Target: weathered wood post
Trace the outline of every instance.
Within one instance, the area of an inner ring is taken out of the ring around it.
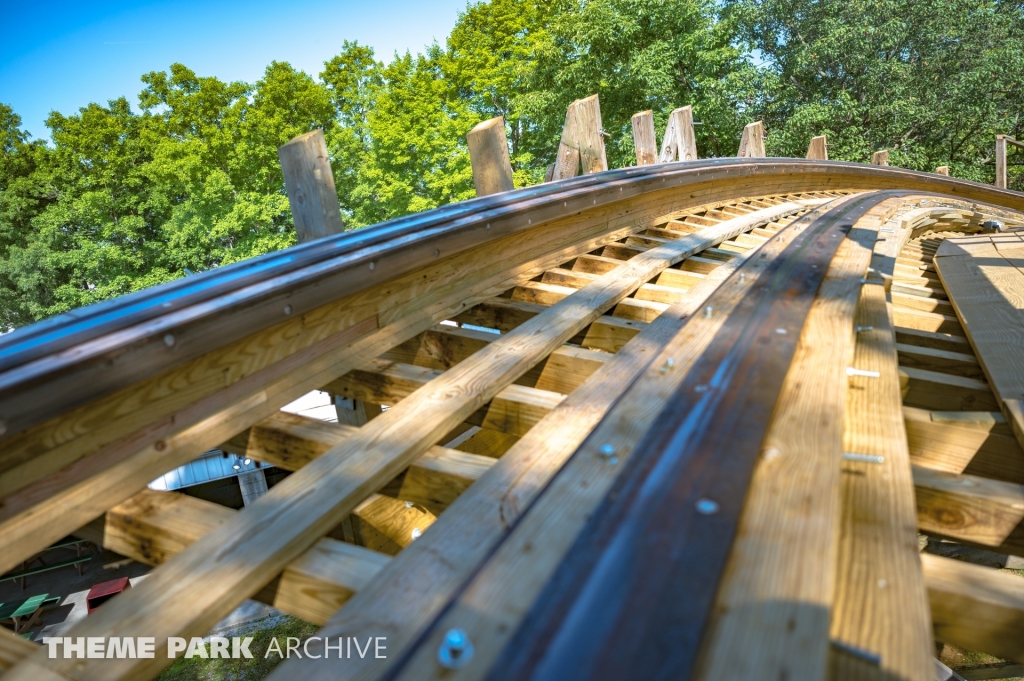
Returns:
[[[995,163],[996,167],[995,174],[995,187],[1006,189],[1008,184],[1007,169],[1007,135],[996,135],[996,140]]]
[[[660,162],[689,161],[698,159],[696,146],[692,110],[691,105],[674,109],[670,115],[663,141],[660,158]]]
[[[323,131],[318,129],[295,138],[279,148],[279,156],[298,240],[303,243],[342,232],[344,229]]]
[[[598,94],[575,101],[569,106],[556,160],[551,179],[558,180],[573,177],[578,174],[582,164],[583,175],[607,170],[607,164]]]
[[[737,157],[748,158],[757,158],[766,157],[764,141],[764,134],[763,123],[759,121],[745,125],[742,135],[738,152]]]
[[[889,154],[888,150],[883,150],[874,152],[872,157],[871,164],[875,165],[884,166],[889,166]]]
[[[650,109],[633,115],[631,119],[637,165],[644,165],[655,164],[658,160],[656,135],[654,125],[653,114]]]
[[[467,139],[477,197],[513,190],[514,188],[504,121],[502,115],[477,124],[467,135]]]
[[[303,243],[344,232],[344,228],[323,131],[318,129],[297,137],[279,148],[279,156],[299,243]],[[360,426],[381,412],[380,405],[367,404],[332,395],[338,416],[339,423]]]
[[[825,135],[820,135],[812,138],[809,145],[806,158],[820,160],[828,160],[827,141]]]
[[[949,174],[949,167],[944,165],[945,166],[938,166],[935,170],[936,174],[948,176]]]

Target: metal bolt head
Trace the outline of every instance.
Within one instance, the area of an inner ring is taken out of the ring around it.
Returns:
[[[465,631],[458,628],[453,628],[446,632],[438,650],[438,661],[441,666],[447,669],[459,669],[465,667],[473,657],[474,651],[473,645]]]
[[[606,463],[612,465],[616,464],[618,461],[616,454],[616,450],[614,446],[608,443],[601,445],[599,452],[599,457]]]
[[[166,334],[163,339],[164,343],[167,347],[172,347],[175,343],[175,337],[171,334]]]
[[[713,316],[714,312],[713,306],[707,306],[704,311],[704,317],[706,318],[710,318]]]
[[[716,514],[719,510],[719,504],[713,500],[702,498],[697,501],[695,505],[696,511],[702,515],[711,515]]]
[[[289,304],[284,307],[284,313],[286,316],[291,314],[293,309],[291,305]]]
[[[413,528],[412,532],[411,533],[412,540],[415,540],[422,536],[422,531],[418,528]]]

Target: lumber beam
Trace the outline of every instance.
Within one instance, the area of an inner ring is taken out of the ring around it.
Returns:
[[[809,144],[806,158],[820,160],[828,160],[828,156],[826,135],[822,135],[813,137]]]
[[[323,130],[318,129],[297,137],[279,148],[278,153],[298,239],[302,243],[343,232],[344,228]]]
[[[659,159],[661,163],[677,161],[690,161],[698,159],[695,136],[692,110],[692,106],[685,106],[673,110],[669,117]]]
[[[928,590],[936,639],[970,650],[982,652],[1016,662],[1024,662],[1024,595],[1024,581],[1017,575],[925,553],[920,556]]]
[[[909,406],[939,411],[997,411],[999,406],[987,382],[975,379],[901,366],[899,372],[901,381],[907,386],[904,396],[904,403]]]
[[[873,153],[871,161],[871,165],[888,166],[889,164],[889,150],[881,150]]]
[[[649,165],[657,162],[657,153],[658,149],[652,110],[647,110],[633,115],[631,121],[637,165]]]
[[[935,172],[936,174],[945,176],[949,176],[949,167],[950,166],[946,165],[936,167]]]
[[[850,367],[877,372],[877,378],[851,377],[846,395],[843,440],[843,453],[854,457],[841,459],[841,522],[834,602],[830,626],[831,641],[878,655],[882,661],[875,667],[832,646],[829,652],[830,676],[834,681],[849,679],[927,679],[932,651],[931,633],[925,589],[918,566],[910,456],[901,416],[901,392],[897,374],[897,353],[884,287],[868,284],[862,288],[853,327],[857,339]],[[870,267],[883,276],[891,273],[892,259],[900,243],[880,240],[874,244]],[[878,225],[880,229],[892,223],[889,215],[882,215]],[[855,460],[866,455],[880,457],[876,463]]]
[[[764,130],[762,121],[757,121],[744,126],[737,156],[743,158],[761,158],[766,156],[764,141]]]
[[[918,526],[925,533],[939,535],[967,543],[991,548],[1002,553],[1024,556],[1024,486],[975,476],[951,474],[915,466],[913,475],[916,493]]]
[[[1024,484],[1024,452],[1016,441],[999,412],[934,412],[905,406],[903,411],[912,460],[915,465],[955,474],[969,474],[1017,484]],[[965,418],[976,418],[975,422],[969,422]],[[951,420],[950,416],[958,416],[958,420]]]
[[[477,197],[513,190],[514,186],[505,130],[505,121],[501,115],[477,124],[467,135],[467,140],[476,192]]]
[[[110,510],[103,520],[103,547],[148,565],[160,565],[200,539],[238,516],[238,511],[179,493],[146,490]],[[279,580],[257,594],[257,598],[285,612],[315,623],[323,623],[387,563],[388,557],[369,549],[323,537],[307,553],[290,562],[282,572]]]

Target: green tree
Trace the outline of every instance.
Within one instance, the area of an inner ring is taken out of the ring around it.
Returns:
[[[852,0],[832,3],[809,0],[729,0],[729,15],[738,22],[739,33],[764,59],[754,110],[764,117],[768,134],[767,144],[770,155],[804,156],[810,136],[827,133],[832,158],[867,162],[874,150],[889,148],[892,165],[931,171],[938,165],[950,165],[953,175],[992,182],[995,133],[1021,134],[1024,88],[1020,76],[1024,66],[1024,22],[1018,2],[964,0]]]

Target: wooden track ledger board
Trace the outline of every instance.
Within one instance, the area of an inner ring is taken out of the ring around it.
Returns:
[[[935,267],[1002,409],[1018,441],[1024,444],[1024,301],[1024,239],[1014,233],[946,239],[939,248],[934,259]]]

